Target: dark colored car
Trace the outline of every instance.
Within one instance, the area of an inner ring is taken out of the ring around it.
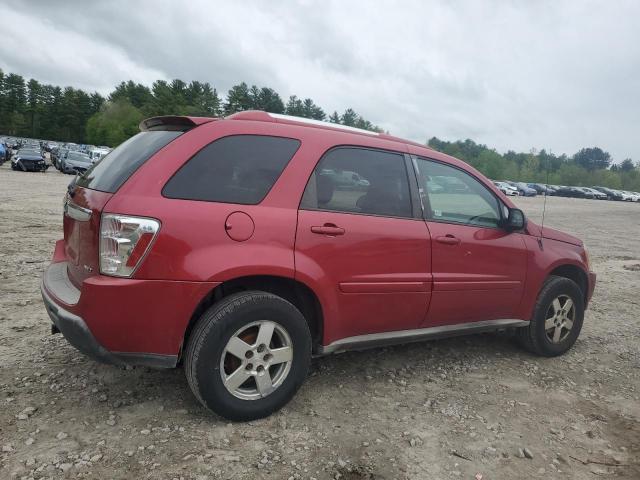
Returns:
[[[57,147],[52,150],[50,156],[51,162],[56,169],[62,171],[62,164],[66,156],[70,150],[66,148],[62,147]]]
[[[554,194],[556,196],[575,198],[593,199],[594,197],[593,193],[583,190],[578,187],[565,187],[558,188]]]
[[[307,376],[311,356],[475,332],[511,329],[520,344],[539,355],[554,357],[569,350],[578,337],[595,282],[583,242],[571,235],[535,224],[482,174],[464,162],[415,143],[383,134],[322,122],[249,110],[222,119],[195,117],[157,117],[141,122],[141,133],[129,139],[71,183],[64,204],[64,238],[56,242],[52,263],[45,271],[40,289],[55,332],[62,332],[69,342],[85,354],[104,362],[171,368],[183,364],[188,383],[200,403],[229,419],[248,420],[266,416],[288,403]],[[349,181],[336,188],[336,172],[348,172]],[[457,185],[453,194],[442,186]]]
[[[527,186],[528,185],[522,182],[516,182],[505,180],[505,182],[511,185],[517,189],[520,196],[536,196],[537,194],[536,190]]]
[[[594,199],[603,200],[607,200],[608,198],[607,194],[604,193],[592,188],[588,187],[576,187],[592,195]]]
[[[93,163],[88,155],[79,152],[73,151],[69,151],[62,163],[61,172],[69,174],[82,173],[91,167]]]
[[[47,164],[44,156],[39,149],[32,149],[22,148],[11,158],[11,167],[13,170],[32,171],[44,172],[48,169],[49,165]]]
[[[623,201],[625,199],[621,192],[605,187],[595,186],[590,187],[595,190],[599,191],[607,195],[608,199],[613,200],[619,201]]]
[[[550,195],[554,190],[551,186],[539,183],[527,183],[529,184],[525,184],[530,188],[534,189],[537,193],[538,194],[546,194]]]

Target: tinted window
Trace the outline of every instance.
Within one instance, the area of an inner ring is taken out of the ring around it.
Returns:
[[[398,217],[411,217],[411,203],[406,169],[403,155],[368,149],[346,147],[332,150],[325,155],[318,164],[307,185],[301,204],[301,209],[315,209]]]
[[[278,137],[250,135],[237,135],[218,139],[205,147],[180,168],[164,187],[163,195],[170,198],[244,204],[257,204],[263,200],[299,147],[300,141],[294,139]]]
[[[183,133],[179,131],[150,131],[139,133],[124,142],[103,158],[78,179],[77,185],[88,188],[112,193],[118,190],[123,183],[143,164],[153,155],[163,147]]]
[[[497,227],[501,218],[500,211],[500,205],[496,197],[479,181],[462,170],[443,164],[423,159],[417,159],[421,192],[423,196],[427,218],[438,221],[452,222],[483,226]]]

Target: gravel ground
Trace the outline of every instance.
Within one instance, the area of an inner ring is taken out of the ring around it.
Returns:
[[[542,359],[522,352],[505,335],[489,334],[346,354],[314,360],[310,377],[292,402],[280,412],[262,421],[231,424],[207,412],[191,395],[182,371],[156,371],[145,368],[121,368],[98,364],[75,351],[60,335],[52,336],[39,293],[40,274],[50,260],[55,240],[61,238],[62,198],[70,178],[51,169],[47,174],[12,172],[6,162],[0,171],[0,478],[229,479],[259,478],[288,479],[413,479],[620,478],[640,479],[640,468],[640,204],[549,198],[545,223],[573,233],[587,241],[599,282],[580,338],[572,351],[559,359]],[[540,219],[543,198],[516,200],[533,219]]]

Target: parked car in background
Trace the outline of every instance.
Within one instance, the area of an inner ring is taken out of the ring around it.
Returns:
[[[10,151],[9,147],[5,144],[5,139],[0,139],[0,164],[2,164],[10,158]]]
[[[629,197],[630,201],[637,202],[639,202],[640,200],[640,194],[639,194],[635,192],[625,191],[621,192],[625,194]]]
[[[526,183],[522,182],[517,182],[507,181],[505,182],[515,187],[518,191],[521,196],[523,196],[532,197],[537,195],[537,193],[535,189],[529,187]]]
[[[468,186],[462,182],[455,178],[436,175],[432,175],[429,180],[434,184],[436,184],[442,187],[444,193],[468,193]]]
[[[88,151],[88,155],[92,162],[94,163],[98,161],[110,152],[110,149],[97,148],[93,148],[89,150]]]
[[[529,188],[533,188],[539,194],[549,195],[552,193],[553,189],[548,185],[540,183],[528,183],[526,184]]]
[[[54,167],[60,171],[63,171],[64,165],[64,161],[71,150],[63,147],[58,147],[51,155],[51,160]]]
[[[594,194],[581,189],[580,187],[571,187],[565,186],[558,189],[554,194],[556,196],[575,198],[594,199]]]
[[[588,187],[577,187],[580,188],[580,189],[593,195],[593,198],[600,200],[606,200],[608,199],[608,195],[595,189]]]
[[[39,148],[22,148],[11,158],[11,168],[14,170],[41,172],[46,172],[49,166],[46,162],[45,158]]]
[[[518,196],[519,194],[518,189],[508,183],[501,181],[493,181],[494,185],[507,196]]]
[[[62,167],[62,172],[69,174],[82,173],[91,167],[93,163],[89,156],[89,155],[76,151],[70,151],[65,158]]]
[[[606,194],[609,200],[615,200],[622,201],[623,199],[623,195],[619,192],[613,189],[612,189],[605,187],[597,186],[593,186],[589,188],[591,188]]]
[[[172,368],[183,363],[188,383],[201,404],[226,418],[245,421],[265,417],[288,403],[306,378],[312,356],[495,329],[513,329],[519,344],[538,355],[553,357],[568,352],[578,337],[595,282],[583,242],[568,234],[534,223],[477,170],[460,160],[398,138],[334,124],[264,112],[246,111],[221,119],[168,116],[142,121],[140,133],[128,140],[70,185],[64,204],[64,238],[56,243],[52,263],[44,273],[41,291],[54,331],[60,331],[77,349],[103,362]],[[336,189],[332,172],[356,172],[358,180]],[[439,179],[438,185],[455,185],[456,194],[429,192],[428,179]]]

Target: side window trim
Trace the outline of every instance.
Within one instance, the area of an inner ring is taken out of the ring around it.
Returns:
[[[419,191],[419,183],[416,169],[412,157],[408,154],[404,154],[405,168],[407,172],[409,184],[410,199],[412,207],[413,218],[423,219],[424,211],[424,204]]]
[[[414,168],[417,181],[420,182],[420,178],[422,174],[417,164],[418,160],[435,163],[449,167],[464,173],[472,178],[476,181],[496,200],[500,217],[500,222],[505,221],[505,205],[499,197],[490,189],[474,174],[458,166],[436,159],[430,157],[415,155],[411,155],[412,163]],[[428,194],[425,190],[424,195],[420,193],[420,199],[423,206],[423,217],[425,221],[458,225],[471,226],[477,228],[501,229],[500,225],[494,226],[467,223],[435,218],[431,213],[430,202]]]
[[[305,185],[305,187],[298,206],[298,210],[315,211],[353,215],[359,215],[386,218],[394,218],[408,220],[417,220],[424,221],[420,205],[416,203],[415,193],[414,188],[415,186],[411,180],[413,178],[416,183],[417,179],[415,170],[409,168],[410,156],[405,152],[369,147],[360,145],[342,144],[331,146],[319,157],[314,166]],[[354,212],[310,207],[303,204],[308,194],[309,184],[316,176],[316,171],[320,163],[324,160],[327,155],[336,150],[350,148],[391,154],[401,156],[403,160],[403,166],[409,191],[409,199],[412,216],[398,216],[370,213]]]

